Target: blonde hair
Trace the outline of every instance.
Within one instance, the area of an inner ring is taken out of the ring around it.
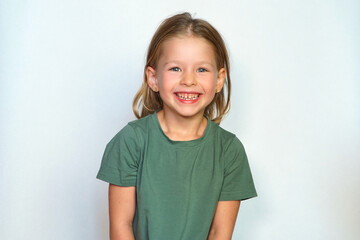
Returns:
[[[218,71],[219,70],[224,67],[226,73],[226,77],[224,82],[224,86],[220,92],[216,93],[214,98],[210,104],[205,109],[204,114],[208,116],[211,120],[219,124],[224,116],[229,111],[230,105],[231,82],[230,79],[230,67],[228,53],[224,42],[219,32],[205,20],[192,18],[190,14],[186,12],[184,13],[175,15],[164,20],[160,25],[154,35],[150,43],[147,54],[146,62],[144,70],[144,80],[139,90],[135,96],[133,102],[133,112],[137,118],[141,118],[162,109],[163,105],[162,101],[158,92],[154,92],[147,84],[146,70],[149,66],[155,69],[158,63],[162,43],[169,38],[183,35],[199,37],[205,39],[213,46]]]

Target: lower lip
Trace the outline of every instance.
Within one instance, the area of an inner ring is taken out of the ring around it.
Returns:
[[[179,98],[176,94],[174,94],[177,99],[182,103],[187,104],[191,104],[195,103],[200,99],[201,95],[198,96],[198,98],[191,100],[187,100]]]

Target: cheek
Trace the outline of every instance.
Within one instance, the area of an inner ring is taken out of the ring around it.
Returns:
[[[158,80],[158,85],[160,93],[160,95],[162,95],[166,94],[171,93],[173,86],[174,85],[170,83],[172,82],[164,78],[162,78]]]
[[[214,94],[215,94],[216,90],[216,79],[211,77],[211,78],[206,79],[203,84],[204,90],[209,93]]]
[[[169,72],[171,73],[166,73],[160,74],[162,75],[158,77],[158,85],[160,90],[166,91],[170,91],[177,85],[179,80],[179,76],[178,76],[174,73]]]

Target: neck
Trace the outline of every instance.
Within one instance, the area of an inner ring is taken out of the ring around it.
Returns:
[[[207,125],[207,119],[203,115],[203,113],[200,113],[194,116],[190,117],[185,117],[177,115],[166,113],[163,109],[157,113],[158,120],[163,131],[171,140],[178,141],[187,141],[197,139],[202,137]]]

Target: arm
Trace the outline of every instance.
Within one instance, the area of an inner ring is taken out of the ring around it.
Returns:
[[[231,240],[240,204],[240,201],[236,200],[237,201],[218,201],[217,207],[215,211],[214,217],[212,223],[209,233],[208,238],[208,240]]]
[[[109,206],[110,228],[110,240],[135,240],[133,232],[132,224],[135,212],[136,200],[135,196],[136,192],[136,187],[132,186],[128,187],[123,187],[110,184],[109,187]]]

